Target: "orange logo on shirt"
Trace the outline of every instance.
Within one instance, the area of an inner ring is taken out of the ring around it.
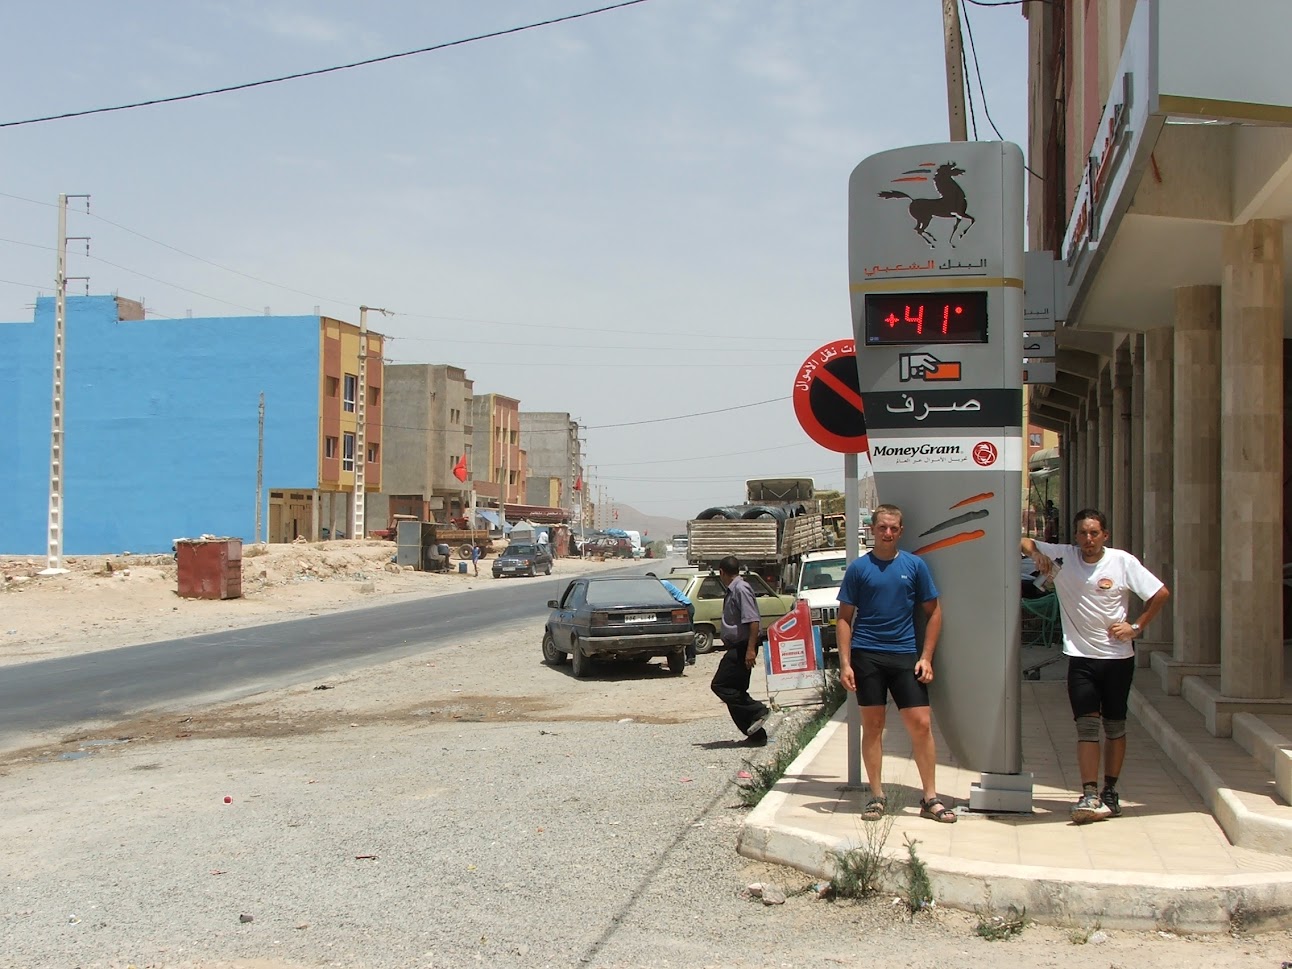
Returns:
[[[1103,591],[1109,591],[1113,586],[1113,581],[1109,578],[1105,577],[1100,579],[1097,584],[1098,588]]]

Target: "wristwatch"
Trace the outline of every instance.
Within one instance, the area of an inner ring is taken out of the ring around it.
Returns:
[[[1141,631],[1141,626],[1137,623],[1131,623],[1130,625],[1133,632],[1137,633]]]

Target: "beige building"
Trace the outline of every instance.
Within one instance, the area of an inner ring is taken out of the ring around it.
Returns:
[[[1051,249],[1071,304],[1057,332],[1057,382],[1031,391],[1031,420],[1061,434],[1063,508],[1099,507],[1109,516],[1112,544],[1136,552],[1172,589],[1171,607],[1147,631],[1143,646],[1167,693],[1182,693],[1197,707],[1213,734],[1227,735],[1235,711],[1292,712],[1284,676],[1285,563],[1292,560],[1285,524],[1288,501],[1285,481],[1288,230],[1292,215],[1292,74],[1287,67],[1288,6],[1284,0],[1089,0],[1079,3],[1028,3],[1030,99],[1029,249]]]
[[[371,528],[385,528],[391,514],[412,514],[423,520],[445,521],[465,516],[469,504],[470,480],[463,482],[452,471],[465,456],[468,471],[474,471],[472,448],[472,419],[473,383],[462,368],[441,364],[402,364],[385,366],[385,473],[383,494],[369,496],[367,512]]]
[[[473,433],[474,454],[471,468],[472,482],[480,505],[497,507],[501,504],[527,504],[526,491],[527,463],[526,453],[521,444],[521,424],[518,400],[498,394],[486,394],[473,397]]]

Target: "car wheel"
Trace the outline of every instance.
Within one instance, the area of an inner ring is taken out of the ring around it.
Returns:
[[[704,654],[712,652],[715,647],[715,641],[712,628],[705,626],[697,626],[694,630],[695,648],[697,653]]]
[[[546,567],[545,574],[550,577],[552,573],[552,566],[549,562]]]
[[[667,655],[667,667],[671,673],[680,675],[684,672],[686,663],[685,652],[678,652]]]
[[[572,661],[573,675],[577,678],[585,678],[591,673],[591,659],[582,649],[576,639],[572,644]]]
[[[550,665],[555,666],[561,665],[566,661],[567,657],[566,653],[557,649],[552,635],[550,630],[545,630],[542,642],[542,648],[544,661]]]
[[[527,575],[532,578],[536,576],[536,571],[535,567],[531,564],[528,569]]]

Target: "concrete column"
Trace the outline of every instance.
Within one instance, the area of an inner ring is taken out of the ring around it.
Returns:
[[[1098,504],[1100,475],[1099,448],[1099,427],[1097,397],[1097,387],[1092,387],[1088,401],[1086,430],[1087,434],[1085,475],[1083,496],[1078,508],[1074,508],[1068,516],[1070,531],[1072,516],[1081,508],[1094,507]]]
[[[1283,465],[1283,225],[1276,220],[1258,220],[1224,230],[1220,345],[1221,431],[1219,468],[1221,473],[1220,562],[1221,691],[1224,695],[1245,698],[1281,697],[1283,690],[1282,603]]]
[[[1113,502],[1113,468],[1114,462],[1113,437],[1115,406],[1113,399],[1113,371],[1116,360],[1111,360],[1101,371],[1098,387],[1098,406],[1097,415],[1099,430],[1098,453],[1098,471],[1095,507],[1110,518]],[[1110,540],[1116,545],[1119,541],[1114,537]]]
[[[1144,343],[1143,416],[1143,562],[1150,571],[1169,584],[1173,583],[1174,423],[1173,393],[1174,333],[1171,327],[1163,327],[1146,332]],[[1177,592],[1172,585],[1173,594],[1165,609],[1147,630],[1143,640],[1147,643],[1168,643],[1172,640],[1173,610]]]
[[[1217,664],[1220,660],[1220,543],[1221,521],[1220,494],[1220,286],[1192,286],[1175,290],[1174,366],[1174,502],[1173,545],[1174,573],[1169,582],[1174,600],[1173,657],[1187,664]]]
[[[1110,522],[1110,544],[1117,548],[1133,551],[1131,519],[1132,487],[1130,477],[1131,451],[1131,367],[1129,339],[1125,339],[1118,347],[1110,364],[1111,396],[1110,488],[1108,505],[1103,509]]]
[[[1075,508],[1067,513],[1068,531],[1071,531],[1072,516],[1084,508],[1091,508],[1099,499],[1099,428],[1098,413],[1094,404],[1094,389],[1092,388],[1085,404],[1085,456],[1084,473],[1081,477],[1081,496]]]
[[[1142,334],[1134,334],[1130,339],[1131,349],[1130,357],[1131,369],[1130,410],[1129,521],[1130,528],[1128,548],[1143,561],[1143,540],[1144,449],[1144,338]]]

